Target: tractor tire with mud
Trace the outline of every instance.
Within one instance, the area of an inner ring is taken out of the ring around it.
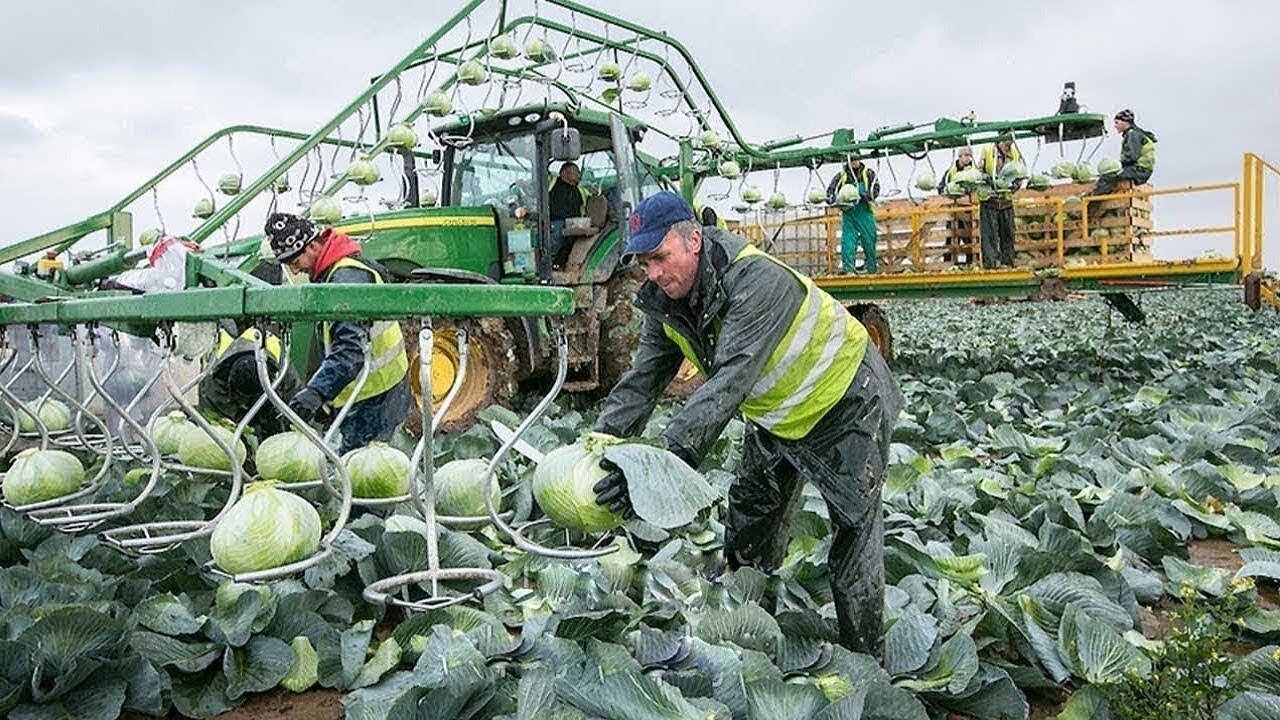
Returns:
[[[468,351],[466,372],[461,387],[438,427],[444,431],[465,429],[473,424],[479,411],[491,405],[508,405],[515,394],[518,367],[513,336],[502,319],[494,318],[480,318],[457,321],[436,319],[433,323],[433,356],[431,366],[431,395],[434,408],[438,408],[457,378],[460,361],[457,344],[457,327],[465,328],[468,338]],[[406,428],[415,434],[421,434],[422,418],[418,409],[422,392],[418,369],[418,337],[419,325],[417,321],[402,321],[402,327],[410,367],[409,376],[414,404],[405,423]]]
[[[870,341],[878,348],[886,363],[892,363],[893,357],[893,341],[889,322],[879,307],[873,303],[860,303],[847,306],[849,311],[867,330]]]

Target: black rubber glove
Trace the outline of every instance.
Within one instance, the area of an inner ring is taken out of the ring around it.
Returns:
[[[593,486],[593,490],[596,494],[598,503],[608,507],[613,511],[628,517],[634,515],[625,475],[617,465],[606,459],[601,459],[599,464],[602,469],[607,471],[607,475]]]
[[[315,390],[307,386],[296,393],[289,403],[289,407],[302,418],[303,422],[311,422],[324,401],[321,395]]]

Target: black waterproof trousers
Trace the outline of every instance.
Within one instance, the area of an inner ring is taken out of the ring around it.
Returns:
[[[1013,267],[1015,258],[1014,235],[1015,226],[1013,205],[1009,199],[993,198],[980,203],[980,226],[983,268],[991,269],[1000,266]]]
[[[1135,166],[1125,166],[1115,175],[1100,175],[1090,195],[1105,195],[1114,192],[1117,180],[1130,180],[1135,187],[1145,183],[1150,179],[1152,173],[1148,170],[1144,170]]]
[[[730,488],[725,550],[731,566],[751,565],[768,572],[780,567],[804,481],[815,482],[825,500],[832,524],[833,542],[827,562],[835,602],[841,644],[854,651],[883,658],[884,536],[881,495],[891,432],[902,405],[901,396],[886,364],[872,345],[844,398],[802,440],[782,440],[753,424],[748,424],[738,476]]]

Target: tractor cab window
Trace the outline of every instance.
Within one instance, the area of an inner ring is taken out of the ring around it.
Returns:
[[[501,215],[511,217],[517,207],[524,207],[536,214],[538,193],[535,166],[535,142],[532,135],[518,135],[486,142],[477,142],[457,152],[451,196],[456,204],[464,206],[490,205],[498,209]]]

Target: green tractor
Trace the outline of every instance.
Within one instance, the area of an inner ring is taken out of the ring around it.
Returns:
[[[404,152],[404,176],[410,187],[411,207],[381,214],[340,219],[333,227],[360,240],[366,255],[382,263],[399,281],[416,282],[559,285],[573,288],[577,309],[570,321],[570,364],[566,390],[579,392],[610,388],[626,368],[637,337],[639,316],[632,314],[631,300],[643,277],[636,267],[622,264],[625,239],[619,228],[640,198],[660,188],[649,158],[638,162],[636,145],[644,136],[644,127],[600,112],[553,105],[524,107],[500,112],[473,126],[442,126],[436,132],[441,138],[469,129],[469,142],[443,147],[435,160],[443,169],[441,187],[423,187],[414,171],[415,155]],[[449,411],[445,426],[468,424],[480,408],[510,400],[517,383],[546,375],[553,355],[546,328],[534,321],[519,319],[473,319],[464,326],[471,344],[463,384]],[[582,186],[589,194],[586,216],[567,221],[574,226],[560,228],[549,212],[549,190],[559,163],[576,162],[582,171]],[[455,326],[436,327],[431,393],[438,403],[453,384],[459,368]],[[552,249],[553,238],[563,237],[559,254]],[[438,199],[438,207],[421,201]]]

